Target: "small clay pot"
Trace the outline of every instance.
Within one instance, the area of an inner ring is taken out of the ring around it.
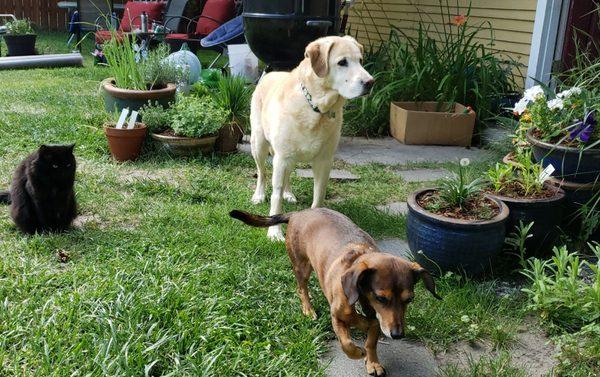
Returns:
[[[232,123],[225,125],[220,129],[218,133],[217,138],[215,145],[215,152],[226,154],[227,153],[233,153],[237,151],[237,145],[239,141],[243,135],[241,128],[237,123],[233,122]]]
[[[140,154],[146,135],[147,129],[143,123],[136,123],[135,128],[131,129],[124,128],[120,129],[115,128],[115,122],[104,124],[104,131],[107,138],[111,154],[118,162],[131,161],[137,159]]]

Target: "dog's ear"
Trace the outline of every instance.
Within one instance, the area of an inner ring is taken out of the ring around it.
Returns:
[[[436,293],[436,288],[434,280],[430,273],[426,269],[422,267],[417,263],[413,263],[412,268],[416,279],[421,278],[423,282],[426,289],[431,292],[434,297],[439,300],[443,298]]]
[[[311,65],[313,70],[317,76],[323,78],[328,74],[329,68],[329,54],[333,46],[334,42],[326,40],[318,40],[310,43],[307,47],[305,51],[305,57],[310,59]]]
[[[369,268],[366,264],[361,262],[354,265],[347,270],[341,277],[343,290],[348,300],[350,305],[354,305],[359,299],[360,287],[367,275],[368,274],[373,272],[374,270]]]

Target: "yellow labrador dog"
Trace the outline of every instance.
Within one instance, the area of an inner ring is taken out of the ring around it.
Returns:
[[[292,202],[296,200],[290,189],[290,175],[297,162],[308,162],[312,164],[314,183],[312,208],[321,207],[335,152],[339,141],[343,118],[343,107],[346,100],[368,94],[374,83],[374,79],[362,66],[363,47],[352,37],[329,36],[313,41],[306,47],[304,60],[292,72],[271,72],[262,78],[253,93],[251,107],[251,147],[258,171],[257,186],[251,201],[257,205],[266,199],[266,160],[270,151],[273,155],[273,167],[270,215],[282,214],[282,199]],[[281,224],[269,227],[268,235],[271,240],[284,240]]]

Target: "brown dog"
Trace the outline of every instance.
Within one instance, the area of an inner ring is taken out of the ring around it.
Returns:
[[[421,278],[427,288],[436,298],[441,299],[435,292],[435,284],[430,274],[419,265],[398,257],[380,252],[374,240],[347,217],[335,211],[323,208],[317,208],[268,217],[263,217],[236,210],[230,212],[231,216],[253,226],[264,227],[287,223],[286,246],[297,281],[303,313],[315,319],[316,315],[310,301],[307,286],[311,272],[315,270],[322,289],[329,303],[333,328],[346,355],[354,360],[366,357],[366,368],[369,375],[383,376],[385,372],[377,357],[376,348],[380,332],[394,339],[401,339],[404,335],[406,306],[413,300],[415,283]],[[350,327],[355,327],[368,333],[364,349],[354,344],[350,335]],[[366,316],[357,313],[354,306],[359,301]]]

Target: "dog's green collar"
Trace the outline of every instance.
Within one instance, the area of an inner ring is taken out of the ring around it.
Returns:
[[[334,111],[330,111],[326,113],[324,113],[313,103],[312,96],[309,92],[308,90],[302,82],[301,84],[301,89],[309,105],[311,106],[312,110],[320,114],[327,116],[332,119],[335,118],[335,114],[336,115]]]

